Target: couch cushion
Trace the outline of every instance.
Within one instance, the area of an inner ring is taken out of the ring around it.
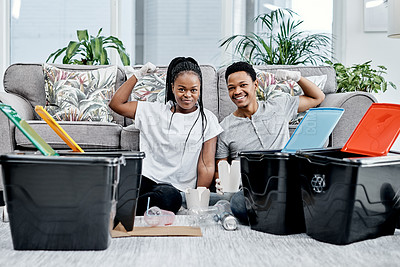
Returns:
[[[6,92],[15,94],[27,100],[33,107],[37,105],[45,106],[46,100],[44,85],[44,76],[42,66],[40,63],[17,63],[9,66],[5,72],[3,81],[4,89]],[[58,68],[66,70],[92,70],[100,68],[109,67],[109,65],[99,65],[91,66],[83,65],[53,64]],[[126,79],[124,71],[118,66],[116,85],[116,89],[120,87]],[[119,124],[124,125],[124,117],[112,112],[115,121]]]
[[[113,149],[120,148],[120,134],[123,126],[117,124],[104,122],[67,122],[61,121],[59,124],[77,144],[83,148],[111,148]],[[33,129],[54,149],[67,149],[69,148],[61,138],[43,121],[34,120],[28,122]],[[15,132],[16,147],[20,148],[34,148],[31,142],[17,129]]]
[[[256,75],[258,83],[258,87],[256,93],[258,101],[263,101],[269,98],[275,97],[284,93],[289,94],[293,96],[298,96],[304,94],[301,88],[298,83],[292,80],[282,81],[277,81],[274,74],[268,71],[262,71],[255,67]],[[309,80],[318,86],[323,92],[327,79],[327,74],[317,76],[311,76],[305,77]],[[306,114],[306,111],[297,114],[296,118],[291,120],[289,124],[298,124]]]
[[[322,88],[325,94],[335,93],[337,89],[336,78],[336,73],[334,69],[330,66],[310,66],[276,65],[258,65],[255,67],[262,71],[266,71],[274,73],[279,69],[283,69],[295,71],[300,71],[303,77],[327,75],[327,79],[324,88]],[[225,67],[218,70],[217,74],[218,78],[218,89],[219,109],[219,113],[218,117],[220,121],[235,110],[236,107],[229,97],[225,77],[225,73],[226,67]]]
[[[113,122],[112,110],[107,106],[116,90],[115,85],[116,80],[117,66],[111,66],[106,68],[102,68],[87,71],[77,70],[70,71],[61,69],[52,65],[44,63],[43,67],[45,83],[46,103],[46,109],[55,120],[62,121],[92,121]]]
[[[210,65],[200,65],[202,73],[203,83],[203,92],[202,94],[204,107],[211,111],[218,117],[218,100],[217,79],[217,75],[216,71],[214,67]],[[158,71],[157,71],[160,75],[155,76],[151,76],[146,80],[140,80],[142,86],[144,83],[147,88],[142,90],[147,91],[151,94],[147,96],[149,96],[152,102],[156,100],[163,102],[165,96],[165,92],[160,91],[160,85],[155,86],[151,86],[147,83],[153,81],[157,78],[165,79],[166,77],[162,75],[167,71],[167,66],[157,66]],[[133,69],[137,69],[142,66],[134,66]],[[143,95],[143,91],[139,94]],[[164,85],[165,87],[165,80]],[[132,97],[137,98],[138,97]]]
[[[166,70],[163,66],[162,70],[158,68],[157,72],[150,74],[144,76],[138,80],[132,91],[131,96],[131,100],[142,101],[148,101],[153,102],[157,101],[163,103],[165,102],[166,73]],[[132,76],[135,69],[139,68],[139,66],[131,67],[133,66],[125,66],[125,72],[128,80]]]
[[[292,80],[283,81],[279,81],[275,79],[275,74],[268,71],[262,71],[255,67],[256,75],[258,83],[257,94],[257,99],[260,101],[276,96],[283,92],[283,93],[287,93],[294,96],[302,95],[304,94],[301,88],[298,83]],[[327,79],[327,74],[317,76],[309,76],[304,78],[306,78],[318,86],[323,92]]]
[[[291,80],[283,81],[279,81],[275,79],[275,74],[267,71],[262,71],[255,67],[254,69],[256,72],[256,76],[258,83],[258,87],[256,92],[257,100],[262,101],[267,99],[273,97],[277,96],[283,93],[287,93],[291,95],[300,95],[301,89],[299,85],[295,81]]]
[[[294,71],[300,71],[303,77],[318,76],[327,75],[326,82],[324,88],[321,88],[325,94],[335,93],[337,91],[336,74],[335,70],[330,66],[310,66],[276,65],[271,65],[267,66],[261,65],[259,66],[255,66],[259,69],[263,71],[267,71],[273,73],[275,73],[278,69],[282,69]]]

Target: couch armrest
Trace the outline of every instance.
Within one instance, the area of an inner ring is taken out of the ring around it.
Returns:
[[[15,127],[13,123],[0,111],[0,154],[1,154],[13,151],[15,148]],[[6,92],[0,92],[0,102],[11,106],[15,109],[20,117],[26,120],[30,120],[34,118],[33,109],[29,102],[22,98],[14,94],[4,93]]]
[[[123,128],[121,132],[121,138],[120,142],[122,151],[123,150],[132,150],[139,151],[140,147],[139,144],[140,132],[137,128],[136,130],[135,126],[132,124],[128,126]]]
[[[29,102],[23,98],[15,94],[0,92],[0,102],[9,105],[13,107],[21,118],[25,120],[31,120],[35,118],[34,112],[33,108]]]
[[[378,102],[377,100],[372,94],[363,92],[349,92],[345,93],[341,93],[327,94],[324,101],[319,105],[322,107],[333,107],[344,108],[345,112],[336,126],[332,134],[332,140],[330,146],[335,147],[341,147],[345,144],[359,122],[372,103]]]
[[[11,152],[15,150],[15,126],[6,116],[3,112],[0,112],[0,155],[6,153]],[[20,117],[26,120],[30,120],[34,118],[33,108],[30,103],[26,100],[17,95],[4,92],[0,92],[0,102],[11,106],[14,108]],[[3,190],[2,175],[1,165],[0,168],[0,191]]]

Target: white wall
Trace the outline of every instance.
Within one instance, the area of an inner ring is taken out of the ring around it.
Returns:
[[[363,23],[363,0],[354,0],[348,1],[342,0],[342,15],[341,32],[339,37],[343,50],[339,61],[347,66],[349,65],[363,63],[371,59],[373,66],[382,65],[388,68],[385,78],[388,81],[392,81],[399,88],[396,90],[389,88],[387,92],[375,95],[379,102],[393,103],[400,104],[400,39],[387,38],[387,32],[364,32]],[[398,138],[392,149],[400,151],[400,138]]]
[[[386,80],[394,82],[399,89],[395,90],[389,87],[388,91],[377,95],[379,102],[395,103],[400,104],[400,39],[388,38],[386,32],[364,32],[363,23],[363,0],[352,0],[350,1],[343,1],[343,15],[344,23],[342,24],[344,28],[342,32],[343,44],[344,51],[342,53],[342,58],[340,61],[347,66],[367,62],[365,61],[372,60],[372,66],[382,65],[388,68],[386,77],[384,76]]]

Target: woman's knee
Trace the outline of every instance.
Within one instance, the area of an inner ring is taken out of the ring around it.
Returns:
[[[182,197],[180,191],[172,186],[173,185],[158,184],[155,189],[154,192],[157,197],[158,206],[162,209],[168,210],[173,212],[176,213],[180,208],[182,204]]]

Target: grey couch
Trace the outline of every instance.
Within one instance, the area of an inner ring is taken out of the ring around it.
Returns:
[[[44,77],[41,64],[12,64],[6,71],[4,77],[4,92],[0,92],[0,102],[13,106],[20,116],[24,119],[55,149],[68,149],[67,145],[35,114],[34,105],[45,105]],[[344,114],[330,137],[329,146],[339,147],[344,144],[367,109],[376,100],[371,94],[358,92],[350,93],[336,93],[337,88],[335,72],[332,67],[324,66],[256,66],[260,69],[274,72],[279,69],[299,70],[304,77],[327,74],[327,82],[323,90],[327,97],[320,106],[327,107],[341,107],[345,109]],[[130,149],[139,150],[139,133],[130,120],[122,117],[117,114],[113,114],[115,123],[92,122],[60,122],[61,127],[83,148],[124,149]],[[216,71],[214,67],[207,65],[202,65],[203,81],[203,96],[204,106],[211,111],[221,120],[235,110],[235,106],[229,98],[224,76],[225,68]],[[7,118],[4,114],[0,112],[0,155],[15,150],[30,150],[34,148],[28,140]],[[89,70],[103,67],[105,66],[55,65],[60,68],[76,70],[80,69]],[[118,88],[127,78],[122,68],[118,68],[116,87]],[[159,70],[165,70],[166,66],[160,66]],[[292,132],[296,126],[291,126]]]

